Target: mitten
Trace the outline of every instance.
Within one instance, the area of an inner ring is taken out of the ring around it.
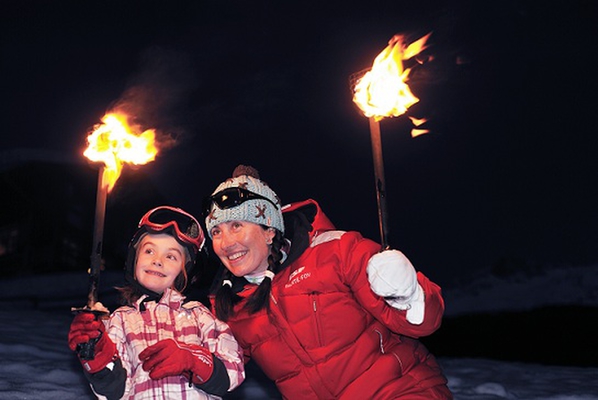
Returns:
[[[373,291],[380,296],[385,297],[390,297],[408,303],[415,293],[418,284],[416,271],[409,260],[400,251],[394,250],[386,250],[372,256],[368,262],[367,268],[368,280]]]
[[[76,315],[71,324],[68,336],[68,340],[69,348],[74,351],[78,351],[78,345],[86,343],[93,339],[97,339],[95,346],[95,352],[92,359],[86,360],[79,357],[81,363],[87,372],[92,373],[96,373],[104,368],[117,357],[116,346],[108,336],[105,329],[104,324],[101,320],[98,320],[94,314],[89,312],[83,312]]]
[[[402,310],[407,310],[407,320],[414,324],[419,324],[423,321],[424,303],[424,292],[417,280],[417,272],[411,263],[402,252],[395,250],[386,250],[372,256],[368,262],[367,269],[368,280],[370,284],[372,291],[378,295],[385,298],[386,302],[394,308]]]
[[[195,384],[203,384],[211,377],[214,368],[212,355],[209,350],[200,345],[186,344],[178,342],[172,339],[165,339],[145,349],[139,354],[139,358],[142,362],[143,370],[148,371],[151,379],[159,379],[170,376],[174,376],[186,374],[190,374],[190,381]]]

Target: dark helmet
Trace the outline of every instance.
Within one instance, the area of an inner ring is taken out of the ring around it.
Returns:
[[[198,252],[202,250],[205,243],[205,236],[203,231],[197,220],[190,214],[179,208],[168,206],[161,206],[148,211],[141,219],[138,225],[138,229],[129,243],[127,258],[125,265],[125,278],[131,284],[138,286],[138,284],[134,277],[136,254],[136,247],[142,237],[146,234],[151,234],[166,233],[174,237],[187,251],[185,270],[175,279],[175,286],[177,290],[182,291],[186,285],[188,277],[193,269]]]

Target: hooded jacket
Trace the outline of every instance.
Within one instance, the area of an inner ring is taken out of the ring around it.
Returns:
[[[214,317],[204,305],[196,301],[184,302],[185,297],[176,290],[167,289],[158,301],[145,302],[147,295],[142,296],[133,306],[123,306],[114,311],[105,323],[108,335],[115,344],[119,355],[118,368],[106,368],[96,374],[86,374],[94,391],[99,399],[113,398],[134,399],[220,399],[221,397],[202,391],[210,386],[210,381],[201,386],[189,385],[188,378],[181,376],[171,376],[157,380],[151,379],[148,372],[144,371],[138,356],[145,349],[163,339],[170,339],[189,344],[201,345],[209,349],[215,359],[215,368],[222,368],[220,372],[228,375],[228,387],[219,389],[225,392],[232,390],[241,384],[245,377],[242,351],[232,335],[228,326]],[[141,311],[141,304],[145,304],[145,310]]]
[[[313,199],[283,207],[287,237],[292,241],[290,253],[281,270],[273,279],[269,307],[251,315],[243,307],[245,301],[258,287],[247,282],[242,287],[234,286],[242,300],[235,305],[233,317],[227,321],[247,358],[253,359],[276,384],[283,397],[289,399],[388,399],[393,398],[452,399],[445,378],[435,359],[416,338],[430,334],[439,328],[444,308],[440,288],[418,272],[418,281],[425,293],[425,316],[421,325],[413,325],[406,320],[406,311],[394,309],[371,291],[366,273],[368,259],[380,250],[380,245],[363,237],[357,232],[337,231]]]

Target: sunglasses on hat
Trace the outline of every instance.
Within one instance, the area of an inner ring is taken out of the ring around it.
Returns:
[[[138,225],[139,228],[146,227],[154,231],[159,232],[171,227],[173,228],[177,236],[180,240],[193,246],[196,252],[203,247],[205,240],[204,234],[197,220],[192,216],[179,208],[168,206],[160,206],[148,211],[141,219]]]
[[[203,203],[204,214],[207,218],[211,211],[211,207],[214,203],[222,210],[232,208],[242,204],[247,201],[252,200],[259,199],[267,201],[277,208],[279,207],[271,200],[263,196],[240,187],[230,187],[232,188],[227,188],[206,198]]]

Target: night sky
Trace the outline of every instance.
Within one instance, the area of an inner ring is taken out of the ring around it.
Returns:
[[[381,122],[390,225],[390,245],[407,253],[418,269],[440,284],[507,262],[517,265],[580,264],[598,263],[598,233],[597,80],[593,54],[597,48],[598,4],[589,0],[541,2],[523,1],[368,1],[363,3],[318,1],[53,1],[4,0],[0,6],[0,83],[3,101],[0,150],[43,148],[87,165],[81,155],[89,129],[116,105],[131,111],[142,125],[157,129],[163,147],[156,161],[138,170],[149,175],[171,203],[199,215],[201,200],[240,163],[253,165],[286,203],[314,197],[339,229],[361,231],[365,236],[379,240],[369,124],[351,101],[349,76],[368,67],[394,34],[403,33],[414,40],[432,31],[426,55],[428,61],[414,69],[410,85],[420,100],[408,114],[428,118],[429,134],[411,139],[409,121],[405,116]]]

